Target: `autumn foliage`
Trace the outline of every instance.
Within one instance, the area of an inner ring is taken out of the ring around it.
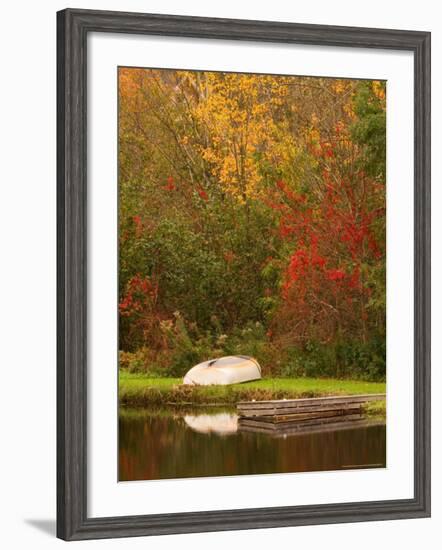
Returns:
[[[258,354],[267,371],[282,375],[324,375],[381,378],[385,376],[385,82],[282,76],[252,75],[128,68],[119,70],[119,279],[120,349],[141,356],[140,368],[181,374],[195,361],[224,353]]]

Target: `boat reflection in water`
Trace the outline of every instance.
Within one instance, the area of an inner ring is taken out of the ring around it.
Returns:
[[[208,434],[209,433],[214,433],[220,435],[224,435],[235,434],[238,429],[238,416],[235,414],[223,412],[223,413],[210,414],[188,415],[184,416],[184,423],[196,432]]]

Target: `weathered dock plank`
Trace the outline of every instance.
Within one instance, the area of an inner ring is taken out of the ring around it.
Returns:
[[[364,395],[336,396],[313,398],[288,399],[274,400],[248,401],[238,402],[237,407],[239,411],[247,409],[273,409],[297,407],[307,407],[320,406],[332,404],[359,403],[363,403],[371,401],[377,401],[386,399],[386,394],[367,394]]]
[[[304,406],[300,407],[270,408],[257,408],[253,407],[249,408],[244,407],[240,409],[238,407],[238,412],[240,416],[269,416],[289,414],[313,413],[319,411],[330,411],[346,409],[360,409],[363,403],[359,402],[350,402],[345,404],[339,403],[327,403],[320,405]]]
[[[302,412],[300,413],[280,415],[256,417],[244,417],[247,418],[258,418],[264,421],[270,422],[274,424],[292,422],[299,422],[307,419],[321,419],[331,417],[335,417],[346,416],[347,418],[351,415],[362,413],[361,408],[357,407],[358,408],[345,409],[341,409],[329,411]]]

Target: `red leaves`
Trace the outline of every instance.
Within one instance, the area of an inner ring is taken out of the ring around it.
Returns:
[[[326,262],[325,258],[322,257],[318,255],[312,258],[312,265],[318,266],[320,268],[324,268]]]
[[[142,233],[143,227],[142,221],[140,216],[139,215],[135,215],[134,217],[133,215],[133,221],[135,225],[135,231],[136,237],[140,237]]]
[[[172,176],[168,176],[166,185],[164,185],[164,189],[168,191],[173,191],[176,189],[174,181],[175,181],[173,177]]]
[[[201,198],[205,201],[208,201],[209,198],[207,192],[204,190],[198,190],[198,193]]]
[[[313,244],[308,251],[306,248],[299,248],[291,255],[285,275],[285,280],[283,284],[283,297],[287,298],[291,288],[296,286],[300,299],[310,290],[314,290],[318,285],[319,281],[322,277],[322,273],[326,264],[326,259],[317,253],[315,244]]]
[[[304,196],[297,193],[284,181],[278,180],[270,206],[279,216],[279,237],[293,246],[285,271],[281,289],[281,293],[287,311],[302,323],[303,317],[315,315],[315,311],[337,315],[348,315],[348,320],[355,315],[352,304],[369,297],[370,289],[362,279],[363,266],[373,265],[383,257],[381,245],[378,240],[373,223],[381,213],[374,199],[379,191],[374,183],[368,180],[366,175],[359,171],[352,179],[346,172],[341,173],[335,148],[331,142],[321,142],[315,149],[319,164],[317,172],[321,175],[323,193],[315,200],[315,206],[307,206]]]
[[[281,221],[279,229],[279,234],[282,239],[284,239],[289,236],[293,234],[294,232],[293,228],[291,226],[287,225],[282,221]]]
[[[348,284],[349,288],[353,289],[357,289],[360,288],[360,267],[358,266],[356,267],[355,267],[352,274],[349,278],[348,280]]]
[[[292,191],[283,180],[278,180],[276,183],[277,188],[281,191],[283,196],[286,203],[299,206],[300,208],[306,203],[306,199],[305,195],[298,194]]]
[[[326,277],[331,281],[339,281],[345,278],[345,272],[340,269],[331,269],[333,270],[328,270],[326,273]]]
[[[124,298],[119,304],[119,311],[121,315],[131,315],[128,312],[132,304],[133,300],[133,298],[131,294],[127,294]]]
[[[290,281],[293,282],[299,279],[303,275],[304,275],[310,263],[310,259],[306,250],[300,249],[295,251],[290,260],[287,272]]]
[[[227,263],[232,263],[235,258],[235,254],[231,251],[226,251],[224,254],[224,258]]]
[[[344,129],[344,124],[342,120],[341,120],[337,122],[334,127],[334,132],[335,130],[336,135],[338,135],[342,133]]]
[[[158,285],[153,283],[148,277],[143,277],[137,274],[129,280],[125,295],[119,304],[119,311],[122,316],[130,317],[135,314],[142,312],[147,303],[156,301],[158,293]]]

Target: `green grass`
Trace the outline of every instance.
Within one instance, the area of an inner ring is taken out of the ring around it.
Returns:
[[[378,383],[350,380],[323,379],[309,378],[271,378],[229,386],[182,386],[182,378],[150,378],[143,375],[120,371],[119,400],[123,406],[137,406],[164,405],[168,404],[181,405],[187,404],[200,405],[208,404],[231,405],[243,400],[260,400],[290,398],[377,393],[385,393],[386,389],[385,383]]]
[[[386,416],[386,399],[381,401],[375,401],[366,403],[363,407],[363,410],[366,415],[373,418],[377,418],[384,419]]]

